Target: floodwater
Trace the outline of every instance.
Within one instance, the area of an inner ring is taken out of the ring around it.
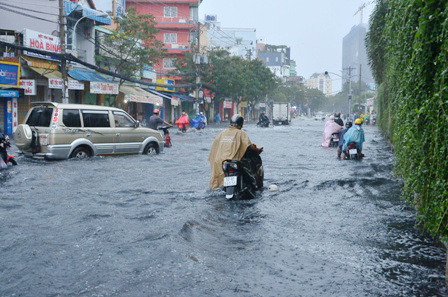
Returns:
[[[154,157],[143,156],[99,157],[84,161],[38,161],[18,157],[19,166],[0,172],[0,296],[420,296],[448,296],[445,281],[445,246],[416,229],[414,211],[400,199],[401,182],[392,175],[393,153],[376,127],[366,127],[365,159],[361,161],[337,161],[335,149],[320,147],[324,123],[312,120],[294,120],[291,126],[264,128],[246,125],[251,141],[264,148],[265,187],[274,183],[280,187],[278,192],[263,191],[256,199],[245,201],[226,201],[223,192],[211,193],[207,190],[210,169],[207,158],[213,139],[225,125],[183,135],[172,133],[173,147]]]

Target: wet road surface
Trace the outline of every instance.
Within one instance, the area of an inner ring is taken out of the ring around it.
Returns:
[[[401,182],[392,175],[393,154],[376,127],[366,127],[365,159],[361,161],[337,161],[335,149],[320,147],[324,123],[311,120],[295,120],[290,127],[259,128],[249,124],[247,130],[253,143],[264,147],[265,187],[274,183],[280,187],[278,192],[263,191],[256,199],[248,201],[226,201],[223,192],[211,193],[207,190],[210,172],[207,157],[213,140],[220,128],[209,128],[204,131],[182,135],[172,132],[173,147],[154,157],[140,156],[98,157],[85,161],[68,161],[48,162],[18,158],[19,166],[0,173],[0,296],[447,296],[444,278],[445,247],[416,229],[414,211],[400,199]]]

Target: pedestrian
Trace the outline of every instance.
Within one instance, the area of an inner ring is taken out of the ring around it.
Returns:
[[[214,119],[217,124],[219,125],[221,121],[220,113],[218,111],[215,115]]]

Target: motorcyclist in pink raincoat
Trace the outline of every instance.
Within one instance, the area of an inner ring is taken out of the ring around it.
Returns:
[[[328,120],[325,124],[324,132],[323,141],[321,145],[325,147],[329,147],[331,139],[333,133],[338,133],[344,128],[334,121],[334,116],[331,116],[329,122]]]

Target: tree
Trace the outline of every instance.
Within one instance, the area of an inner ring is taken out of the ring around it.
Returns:
[[[117,30],[103,36],[103,44],[100,51],[100,55],[96,56],[97,61],[102,62],[114,72],[124,76],[140,78],[145,66],[152,66],[158,61],[166,55],[162,48],[162,43],[156,40],[156,35],[158,31],[155,27],[155,20],[152,15],[142,14],[137,14],[134,8],[130,8],[127,12],[127,15],[122,16],[119,20],[119,26]],[[120,78],[120,85],[125,81]]]

